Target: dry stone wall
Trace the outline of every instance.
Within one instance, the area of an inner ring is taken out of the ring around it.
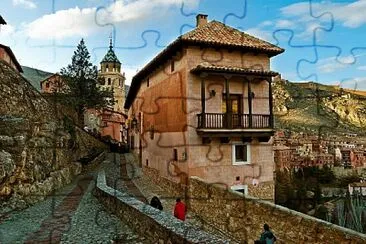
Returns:
[[[98,150],[105,148],[103,144],[82,130],[66,120],[61,111],[51,104],[22,77],[3,62],[0,62],[0,98],[1,102],[0,113],[0,209],[22,208],[44,198],[47,194],[69,182],[73,177],[81,172],[81,164],[76,162],[77,160],[88,155],[91,149]]]

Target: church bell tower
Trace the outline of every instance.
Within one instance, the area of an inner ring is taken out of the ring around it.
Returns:
[[[113,94],[115,102],[113,106],[113,111],[123,112],[124,110],[123,108],[125,100],[125,73],[121,73],[121,63],[118,59],[113,49],[112,40],[110,36],[110,42],[109,49],[106,54],[102,60],[100,64],[101,65],[99,75],[104,81],[101,85],[102,89],[113,90]]]

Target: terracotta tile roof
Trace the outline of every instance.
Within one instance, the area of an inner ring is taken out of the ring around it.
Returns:
[[[275,54],[283,53],[284,49],[283,49],[263,40],[259,39],[248,34],[228,26],[220,22],[214,20],[185,34],[180,37],[183,40],[197,42],[197,43],[214,44],[236,47],[244,47],[249,49],[266,51]]]
[[[0,48],[4,49],[8,54],[12,60],[12,61],[17,68],[18,72],[23,72],[23,70],[21,66],[16,58],[16,57],[12,51],[10,47],[0,44]]]
[[[183,35],[178,37],[175,41],[171,43],[153,59],[133,77],[130,89],[125,102],[125,108],[129,109],[138,91],[142,79],[146,78],[151,72],[169,59],[185,46],[188,45],[201,45],[205,47],[213,47],[218,48],[222,47],[237,50],[260,52],[268,54],[269,58],[285,51],[284,49],[240,31],[217,21],[212,21],[202,26],[198,27],[191,31]]]
[[[199,73],[207,71],[215,72],[220,73],[229,73],[240,74],[255,75],[270,76],[274,76],[278,75],[278,73],[270,70],[252,69],[245,68],[230,66],[223,66],[211,64],[207,62],[205,62],[200,64],[190,71],[193,73]]]

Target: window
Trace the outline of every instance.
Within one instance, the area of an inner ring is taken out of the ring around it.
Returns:
[[[147,78],[147,87],[149,87],[149,78]]]
[[[108,85],[111,85],[111,78],[108,78]]]
[[[173,59],[171,62],[171,72],[174,72],[175,68],[175,64]]]
[[[121,79],[119,79],[119,87],[121,87]]]
[[[107,63],[106,68],[106,72],[108,72],[109,68]]]
[[[234,165],[246,164],[250,164],[250,145],[248,144],[233,144],[232,147],[232,160]]]
[[[146,160],[146,166],[148,167],[149,166],[149,162],[147,158]]]
[[[49,88],[49,83],[47,81],[46,86],[46,88]]]
[[[178,153],[177,149],[173,149],[173,161],[178,161]]]

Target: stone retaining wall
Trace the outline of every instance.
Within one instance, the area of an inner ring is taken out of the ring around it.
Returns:
[[[177,197],[185,198],[186,193],[186,187],[176,182],[174,182],[164,177],[160,176],[159,171],[156,169],[144,166],[143,167],[143,175],[156,184],[157,184],[165,190],[174,196]]]
[[[259,238],[264,223],[269,224],[278,239],[278,243],[362,243],[366,243],[366,235],[335,225],[266,201],[251,197],[245,197],[241,194],[228,189],[221,185],[208,184],[196,177],[189,178],[189,187],[188,198],[190,209],[209,223],[226,232],[231,234],[235,238],[247,243],[252,243]]]
[[[185,243],[228,243],[230,242],[213,237],[205,232],[196,229],[196,228],[177,219],[171,215],[147,205],[136,199],[107,186],[104,171],[101,171],[98,175],[97,184],[95,194],[99,201],[103,203],[106,208],[127,223],[137,233],[143,236],[152,243],[172,243],[176,244]]]
[[[0,60],[0,95],[1,99],[0,114],[0,212],[6,209],[23,208],[39,199],[43,199],[44,195],[70,182],[73,177],[80,172],[80,167],[75,162],[89,154],[99,152],[106,149],[106,145],[94,138],[78,127],[73,124],[72,120],[68,119],[60,108],[46,99],[26,80],[6,64]]]
[[[249,184],[248,187],[248,195],[264,200],[267,200],[273,202],[275,198],[275,195],[274,182],[261,182],[259,186],[254,186],[253,184]]]

